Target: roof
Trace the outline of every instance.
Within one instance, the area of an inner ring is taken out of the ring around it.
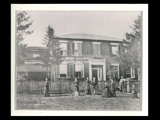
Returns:
[[[115,38],[101,35],[89,34],[74,33],[73,34],[69,34],[57,36],[58,38],[62,38],[67,39],[65,38],[72,39],[81,39],[96,40],[111,41],[122,41],[122,39]]]
[[[27,64],[23,64],[25,65],[20,65],[22,66],[17,67],[17,71],[20,72],[46,72],[46,67],[42,67],[41,65]],[[47,70],[50,71],[50,69]]]

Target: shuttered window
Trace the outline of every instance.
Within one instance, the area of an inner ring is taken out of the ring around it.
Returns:
[[[73,44],[72,42],[72,55],[77,56],[82,56],[82,43],[78,42],[74,42]]]
[[[99,57],[101,56],[100,45],[100,43],[94,43],[93,41],[93,55]]]
[[[62,65],[57,65],[57,77],[69,77],[70,75],[70,67],[69,69],[70,66],[66,64],[60,64]]]
[[[61,47],[60,54],[60,55],[65,56],[67,56],[67,43],[60,43],[60,49]]]
[[[116,57],[117,56],[119,51],[120,51],[120,48],[118,43],[111,43],[111,55],[112,57]]]

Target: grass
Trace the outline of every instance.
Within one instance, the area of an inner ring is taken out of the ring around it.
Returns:
[[[22,94],[18,93],[16,99],[17,97],[17,109],[30,110],[72,110],[108,110],[113,111],[111,110],[118,111],[116,110],[131,111],[140,111],[141,109],[140,99],[138,98],[136,99],[130,98],[130,94],[126,93],[117,93],[117,97],[113,97],[105,98],[101,97],[101,95],[85,95],[82,92],[80,97],[73,97],[70,95],[63,95],[59,96],[58,94],[50,94],[50,97],[43,97],[43,95],[41,94]]]

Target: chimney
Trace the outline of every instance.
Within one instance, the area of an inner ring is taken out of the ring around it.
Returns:
[[[53,37],[54,35],[54,30],[55,29],[51,28],[50,27],[49,32],[50,37]]]

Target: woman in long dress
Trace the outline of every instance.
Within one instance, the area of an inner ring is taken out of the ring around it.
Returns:
[[[74,91],[72,95],[72,96],[77,97],[79,97],[79,80],[78,82],[77,78],[75,78],[74,85],[75,90]]]
[[[85,94],[87,95],[91,94],[90,89],[90,82],[87,76],[87,80],[85,82]]]
[[[44,97],[49,97],[50,96],[49,93],[49,82],[47,78],[45,79],[44,90]]]

